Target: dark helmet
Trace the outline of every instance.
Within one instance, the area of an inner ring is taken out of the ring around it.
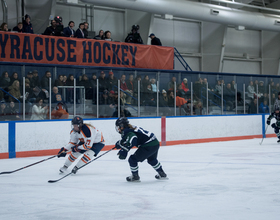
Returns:
[[[138,26],[140,25],[133,25],[132,28],[132,30],[138,31],[140,27]]]
[[[125,117],[121,117],[119,118],[118,118],[115,124],[116,128],[116,131],[119,132],[119,128],[123,127],[124,128],[128,127],[129,123],[128,119]]]
[[[80,128],[83,124],[83,119],[80,117],[79,116],[75,116],[72,120],[72,125],[76,125],[75,124],[79,126]]]

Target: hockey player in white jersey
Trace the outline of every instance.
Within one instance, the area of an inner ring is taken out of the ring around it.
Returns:
[[[60,173],[64,173],[72,164],[76,159],[83,155],[72,170],[71,172],[75,174],[80,167],[89,162],[92,158],[98,154],[105,145],[103,136],[101,131],[96,128],[90,124],[84,124],[82,117],[77,116],[72,119],[72,125],[73,127],[70,133],[70,141],[66,146],[61,148],[58,154],[58,157],[66,157],[67,152],[71,150],[71,152],[65,162],[63,167],[59,168]]]

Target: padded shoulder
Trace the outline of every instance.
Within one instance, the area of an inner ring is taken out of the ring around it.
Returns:
[[[84,124],[82,127],[81,131],[84,136],[87,137],[91,137],[91,131],[89,127],[90,126],[88,126]]]

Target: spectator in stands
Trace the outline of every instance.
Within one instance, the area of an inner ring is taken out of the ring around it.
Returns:
[[[273,100],[272,98],[272,103],[274,103],[274,107],[273,111],[278,110],[276,109],[280,109],[280,92],[278,92],[278,96],[276,99],[276,95]]]
[[[153,98],[156,102],[157,98],[157,91],[158,93],[157,84],[155,78],[152,78],[150,81],[150,82],[152,89],[153,94]]]
[[[263,81],[259,81],[258,90],[260,101],[261,102],[265,101],[264,100],[264,94],[266,93],[264,83]]]
[[[232,81],[231,82],[231,88],[234,93],[235,93],[237,89],[237,85],[234,80]]]
[[[280,90],[280,83],[277,83],[275,87],[275,89],[278,93]],[[259,81],[262,82],[264,81]],[[259,87],[260,87],[260,86],[259,85]]]
[[[92,90],[92,104],[94,104],[94,105],[98,103],[96,103],[97,99],[97,77],[95,73],[92,73],[92,79],[91,77],[90,82]]]
[[[267,103],[267,100],[263,100],[263,103],[262,101],[259,107],[259,113],[269,113],[269,107]]]
[[[73,103],[74,101],[74,88],[67,88],[67,94],[66,92],[67,97],[66,98],[67,102]],[[66,86],[74,86],[74,76],[73,74],[69,74],[68,78],[66,82]]]
[[[221,97],[222,91],[222,81],[221,80],[217,80],[217,83],[215,87],[215,92],[217,96]]]
[[[124,92],[123,97],[126,101],[127,104],[127,99],[129,95],[125,94],[127,93],[130,94],[126,83],[126,75],[124,74],[122,74],[120,81],[120,89]],[[131,105],[131,102],[130,103]]]
[[[150,85],[150,80],[148,75],[145,75],[143,81],[142,79],[142,83],[143,91],[141,92],[147,92],[148,85]]]
[[[131,117],[131,113],[129,112],[125,106],[126,102],[125,99],[125,95],[123,91],[120,91],[120,117]],[[119,94],[115,93],[115,102],[114,102],[116,107],[112,117],[118,117],[118,95]]]
[[[106,90],[104,90],[101,97],[100,102],[100,116],[103,117],[107,117],[112,116],[115,107],[114,102],[114,98],[112,94],[113,93],[114,95],[114,91],[112,91],[112,93]]]
[[[203,105],[201,101],[197,101],[194,107],[195,111],[194,112],[195,115],[205,115],[204,108],[203,110]]]
[[[201,100],[202,96],[201,98],[201,91],[203,87],[204,87],[202,78],[200,76],[198,80],[198,81],[195,82],[194,87],[194,97],[196,101]]]
[[[191,97],[191,93],[190,90],[188,86],[188,82],[187,78],[184,78],[181,84],[182,85],[182,89],[183,89],[185,93],[185,97],[188,99],[192,98]]]
[[[108,82],[104,71],[101,71],[100,74],[99,79],[98,77],[99,83],[99,92],[103,92],[104,90],[108,90]]]
[[[11,86],[9,87],[9,91],[10,95],[11,95],[13,96],[9,96],[9,101],[15,101],[14,97],[15,98],[19,100],[22,101],[22,99],[20,98],[22,98],[20,89],[20,85],[18,80],[15,80]]]
[[[141,37],[139,31],[138,33],[140,26],[138,25],[133,25],[131,31],[128,35],[125,40],[125,42],[132,43],[143,44],[143,41]]]
[[[23,23],[22,22],[18,22],[17,27],[16,25],[13,29],[13,31],[21,33],[23,33]]]
[[[258,80],[255,80],[254,83],[254,88],[257,93],[257,89],[259,84]]]
[[[255,97],[252,102],[251,100],[251,102],[248,109],[248,114],[257,114],[258,108],[257,104],[257,100]]]
[[[76,30],[75,35],[75,37],[80,38],[85,38],[85,35],[83,31],[84,29],[84,23],[80,23],[79,26],[80,27]]]
[[[106,31],[104,34],[104,40],[109,41],[113,41],[113,39],[111,37],[111,32],[110,31]]]
[[[8,24],[4,22],[5,23],[2,23],[0,27],[1,31],[9,31],[8,28]]]
[[[138,75],[134,81],[134,86],[133,84],[134,92],[133,90],[134,94],[133,96],[137,98],[138,100],[138,83],[139,81],[140,89],[140,95],[142,90],[143,91],[142,83],[141,82],[142,78],[141,75]],[[140,99],[141,101],[141,98]]]
[[[15,105],[15,104],[12,100],[9,104],[9,107],[7,109],[7,113],[9,120],[16,120],[20,119],[19,112]]]
[[[33,34],[34,33],[31,21],[31,17],[27,14],[25,16],[25,20],[23,22],[23,32],[25,33],[29,33]]]
[[[160,96],[159,101],[159,106],[162,107],[168,107],[169,109],[168,100],[168,99],[166,90],[163,89]]]
[[[92,95],[93,91],[92,90],[91,83],[88,78],[89,77],[85,74],[83,74],[82,77],[81,81],[79,82],[79,86],[84,86],[85,88],[85,98],[88,99],[92,99]]]
[[[31,88],[30,84],[31,84],[29,79],[27,78],[25,78],[25,98],[26,102],[30,103],[34,103],[36,99],[35,94],[34,96],[33,88]]]
[[[134,88],[135,84],[134,86],[135,82],[134,76],[135,75],[131,74],[130,73],[129,78],[126,82],[127,87],[127,91],[131,96],[127,96],[127,102],[128,104],[132,104],[133,101],[132,96],[135,96],[134,95]]]
[[[0,120],[3,121],[8,120],[8,115],[7,117],[8,113],[7,106],[6,107],[6,103],[3,99],[0,103]]]
[[[176,81],[176,77],[174,75],[171,80],[168,84],[168,90],[170,90],[174,91],[174,86]]]
[[[108,89],[109,91],[114,90],[116,90],[118,85],[118,81],[116,77],[114,77],[114,73],[111,71],[109,71],[109,75],[107,80],[108,84]]]
[[[21,81],[18,76],[18,73],[17,72],[13,72],[13,73],[10,79],[10,85],[12,85],[14,81],[17,81],[15,80],[19,81],[19,82],[21,86]]]
[[[88,33],[89,23],[88,22],[84,22],[84,27],[83,32],[84,34],[84,38],[88,38]]]
[[[29,85],[32,90],[34,87],[35,87],[33,79],[33,72],[31,71],[29,71],[26,76],[26,79],[30,80],[29,81]]]
[[[98,35],[95,36],[94,39],[99,40],[103,40],[104,38],[104,31],[102,30],[100,30]]]
[[[177,87],[176,96],[178,96],[184,98],[186,97],[186,94],[182,88],[182,84],[178,84]]]
[[[257,97],[256,94],[254,84],[253,80],[252,82],[251,80],[247,88],[247,93],[248,97],[252,100],[254,100],[255,97]]]
[[[2,74],[2,76],[0,82],[1,83],[0,86],[1,88],[7,91],[8,91],[8,87],[10,86],[10,78],[7,71],[4,71]]]
[[[32,78],[34,86],[37,87],[35,86],[40,87],[41,86],[40,81],[38,74],[38,71],[37,70],[33,70],[33,77]]]
[[[143,91],[143,104],[146,106],[156,106],[156,99],[155,101],[152,89],[151,84],[147,84],[147,88],[146,88],[144,93]]]
[[[174,97],[174,92],[172,90],[168,90],[167,97],[168,95],[168,105],[169,107],[173,107],[173,109],[175,104]]]
[[[68,108],[67,110],[67,106],[64,102],[60,101],[62,102],[58,102],[55,108],[52,110],[51,115],[51,119],[68,119],[69,117]]]
[[[152,33],[148,36],[151,38],[151,45],[163,46],[162,45],[162,44],[159,38],[156,37],[154,33]]]
[[[67,76],[65,75],[63,75],[63,85],[66,86],[67,78]]]
[[[64,86],[64,81],[63,83],[64,79],[63,75],[60,74],[58,77],[59,78],[55,80],[54,86]]]
[[[42,90],[45,94],[45,98],[48,98],[49,96],[49,89],[50,83],[51,73],[50,71],[46,71],[44,76],[41,80],[41,86]]]
[[[46,117],[48,110],[48,106],[43,106],[43,98],[42,100],[39,96],[36,100],[36,103],[33,105],[32,110],[31,120],[44,120]]]
[[[51,97],[52,95],[51,100],[52,103],[57,103],[62,101],[62,96],[59,92],[58,88],[55,86],[54,86],[52,90],[52,92]]]
[[[57,35],[56,32],[57,22],[55,20],[51,20],[51,25],[46,28],[43,34],[44,35],[48,35],[53,36]]]
[[[74,21],[70,21],[68,24],[68,27],[66,27],[63,29],[63,33],[65,37],[72,37],[72,39],[75,35],[75,31],[74,28],[75,24]]]
[[[224,91],[224,93],[223,97],[226,102],[225,104],[226,110],[231,111],[233,110],[234,106],[235,98],[235,94],[233,90],[232,92],[231,83],[228,83]]]

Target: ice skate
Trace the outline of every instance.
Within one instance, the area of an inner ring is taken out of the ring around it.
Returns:
[[[59,169],[59,170],[61,174],[66,172],[66,171],[68,167],[64,165],[64,166]]]
[[[161,180],[165,179],[169,179],[168,178],[165,172],[163,171],[159,171],[157,175],[155,175],[155,178],[158,179],[163,179]]]
[[[132,175],[128,177],[125,179],[129,182],[141,182],[140,179],[139,175]]]
[[[280,144],[280,139],[278,139],[277,143]]]
[[[76,165],[72,170],[71,172],[74,174],[76,174],[78,170],[78,167]]]

